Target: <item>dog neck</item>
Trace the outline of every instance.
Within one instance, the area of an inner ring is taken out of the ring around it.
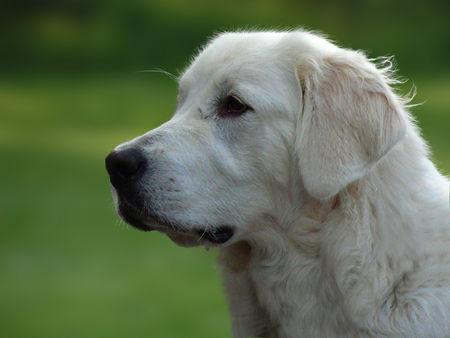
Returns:
[[[441,197],[434,200],[426,200],[422,196],[431,196],[430,192],[423,194],[422,189],[430,189],[429,185],[415,185],[410,182],[422,182],[430,176],[440,176],[430,161],[419,154],[426,150],[413,133],[409,143],[399,145],[369,175],[349,185],[333,198],[326,201],[318,201],[306,196],[292,206],[289,200],[275,210],[282,211],[275,215],[265,215],[258,224],[251,227],[246,239],[221,250],[220,260],[224,267],[226,286],[229,295],[236,292],[236,288],[242,288],[242,282],[229,282],[245,280],[247,297],[257,310],[251,309],[249,317],[255,317],[255,325],[270,331],[277,327],[285,327],[302,320],[320,327],[323,316],[315,312],[314,308],[328,308],[335,318],[328,318],[333,323],[345,322],[347,317],[364,319],[372,309],[381,307],[387,300],[384,290],[395,290],[396,286],[421,263],[424,248],[421,240],[424,230],[421,223],[424,207],[448,214],[444,188],[435,186],[435,193]],[[404,198],[413,201],[414,205],[398,202]],[[241,313],[242,309],[234,309],[234,313]],[[233,309],[233,296],[229,297]],[[308,311],[301,311],[306,307],[311,307]],[[266,317],[262,320],[261,313]]]

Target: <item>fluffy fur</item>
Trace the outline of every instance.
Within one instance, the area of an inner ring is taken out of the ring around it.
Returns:
[[[356,337],[371,336],[448,337],[450,333],[449,181],[437,171],[430,160],[428,150],[409,114],[404,100],[394,93],[389,68],[378,67],[361,52],[340,48],[318,35],[303,31],[288,32],[248,32],[219,34],[201,51],[181,77],[178,104],[174,117],[162,126],[117,148],[139,147],[151,160],[152,170],[141,181],[141,220],[167,234],[181,245],[209,244],[198,240],[189,230],[200,227],[210,229],[225,224],[236,227],[233,238],[218,248],[233,322],[233,333],[236,337],[255,336],[291,337]],[[237,96],[252,109],[239,116],[224,116],[217,113],[224,96]],[[167,225],[156,224],[154,214]]]

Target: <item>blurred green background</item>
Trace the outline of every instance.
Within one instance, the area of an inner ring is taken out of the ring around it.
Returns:
[[[215,32],[243,28],[293,28],[302,26],[324,32],[345,47],[367,50],[369,56],[395,55],[400,68],[399,75],[412,80],[398,89],[405,94],[415,84],[419,93],[413,103],[425,103],[411,109],[433,151],[433,158],[443,173],[450,173],[450,76],[450,1],[327,0],[304,2],[289,0],[233,1],[129,0],[18,1],[0,2],[0,336],[9,337],[227,337],[231,335],[229,318],[215,262],[216,253],[212,250],[179,248],[158,233],[142,233],[129,228],[119,221],[114,211],[104,164],[105,155],[117,144],[148,131],[170,118],[175,104],[176,85],[170,78],[158,73],[136,73],[140,70],[161,68],[177,75],[198,48]]]

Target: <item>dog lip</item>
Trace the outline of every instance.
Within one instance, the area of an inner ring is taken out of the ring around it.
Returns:
[[[203,239],[205,239],[215,244],[222,244],[226,242],[232,238],[234,234],[234,227],[230,226],[222,226],[218,227],[215,227],[204,230],[196,230],[197,234]]]
[[[128,223],[135,228],[141,231],[147,232],[152,231],[155,229],[151,227],[140,221],[136,220],[131,222],[127,220],[127,224]]]
[[[146,232],[154,230],[155,229],[151,227],[146,224],[140,220],[129,215],[125,216],[123,216],[126,222],[127,223],[138,230]]]
[[[195,227],[190,229],[188,227],[168,221],[160,217],[154,213],[145,215],[145,219],[135,216],[139,213],[133,205],[122,199],[119,205],[119,213],[126,223],[139,230],[144,231],[148,231],[157,230],[164,233],[177,233],[180,235],[189,237],[195,234],[198,236],[199,245],[201,240],[205,240],[213,244],[222,244],[228,241],[233,237],[235,230],[234,226],[227,225],[223,225],[215,227],[213,226],[202,228]],[[153,224],[149,227],[148,223]]]
[[[133,227],[137,229],[145,232],[154,230],[154,228],[148,225],[142,221],[142,220],[135,216],[133,212],[130,212],[129,208],[125,208],[122,206],[123,207],[119,207],[120,213],[120,214],[125,222]]]

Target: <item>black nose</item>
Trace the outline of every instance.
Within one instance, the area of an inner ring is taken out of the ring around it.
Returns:
[[[114,151],[107,156],[105,161],[107,170],[110,176],[110,181],[115,188],[119,188],[125,184],[130,183],[131,180],[136,180],[140,178],[144,172],[147,165],[147,162],[142,152],[136,149],[126,149],[128,150]]]

